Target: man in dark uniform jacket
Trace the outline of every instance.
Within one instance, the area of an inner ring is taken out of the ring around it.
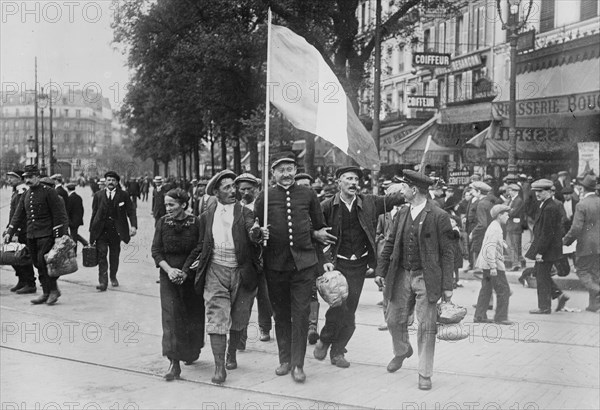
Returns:
[[[552,189],[553,185],[552,181],[545,179],[541,179],[534,182],[531,188],[535,193],[540,208],[534,223],[532,242],[525,256],[529,259],[535,260],[535,269],[537,281],[538,309],[530,310],[530,314],[551,314],[551,299],[558,297],[557,311],[562,310],[569,297],[561,292],[551,277],[552,265],[562,258],[562,220],[560,207],[553,199]]]
[[[312,284],[318,271],[322,273],[324,260],[322,251],[318,251],[312,237],[313,231],[324,227],[323,214],[315,192],[310,188],[296,185],[294,179],[296,172],[295,158],[283,155],[272,162],[271,168],[276,186],[268,187],[268,242],[263,254],[265,271],[271,304],[274,314],[280,365],[276,370],[276,375],[285,375],[291,371],[293,379],[297,382],[305,382],[305,375],[303,369],[307,340]],[[264,190],[255,202],[255,212],[262,227],[265,225],[264,204]],[[328,269],[333,269],[333,264],[326,264]]]
[[[58,194],[62,197],[66,205],[67,201],[68,194],[67,192],[63,186],[63,178],[61,174],[55,174],[50,177],[55,181],[55,188]]]
[[[112,287],[118,287],[119,283],[116,276],[118,271],[120,250],[120,242],[129,243],[131,237],[135,236],[137,229],[137,221],[136,212],[127,193],[120,189],[119,183],[120,177],[116,172],[110,171],[105,174],[106,182],[106,188],[97,192],[93,199],[90,227],[90,242],[96,244],[98,254],[99,278],[99,284],[96,288],[100,291],[106,291],[108,284],[109,263],[107,257],[110,250],[110,278]]]
[[[75,192],[76,184],[74,183],[67,184],[68,196],[66,203],[66,209],[69,222],[69,228],[70,234],[77,247],[77,242],[81,242],[84,246],[88,246],[88,241],[78,234],[78,228],[83,225],[84,208],[83,207],[82,198]]]
[[[378,196],[359,193],[359,181],[364,177],[360,168],[353,166],[339,168],[336,173],[340,190],[336,195],[321,204],[326,225],[332,227],[330,234],[338,238],[327,253],[328,258],[345,277],[348,284],[348,296],[341,306],[329,308],[326,314],[326,322],[320,334],[320,338],[314,350],[314,356],[319,360],[324,360],[331,345],[330,359],[332,364],[345,369],[351,365],[345,358],[346,347],[355,330],[355,315],[368,267],[375,268],[377,255],[376,234],[377,217],[396,206],[404,203],[404,199],[400,193],[386,196]],[[400,185],[395,186],[397,193]]]
[[[68,221],[65,208],[60,199],[56,190],[40,183],[40,174],[36,165],[27,165],[23,176],[29,188],[21,197],[4,239],[7,243],[20,225],[26,220],[27,245],[32,256],[34,266],[38,269],[38,275],[43,291],[41,296],[31,301],[34,305],[45,303],[52,305],[56,303],[61,294],[57,286],[57,278],[49,277],[44,255],[50,251],[54,244],[56,238],[68,234]]]
[[[15,265],[13,268],[18,279],[18,283],[10,289],[11,292],[15,292],[18,294],[25,294],[34,293],[37,291],[35,283],[35,276],[32,263],[25,265]],[[23,172],[18,170],[15,170],[7,173],[8,180],[12,187],[12,192],[8,222],[10,222],[15,212],[21,197],[27,190],[27,186],[23,182],[22,178]],[[22,244],[27,244],[26,223],[24,220],[21,225],[17,227],[17,241]]]
[[[409,340],[408,325],[409,317],[414,311],[418,322],[417,341],[419,360],[418,370],[419,374],[418,388],[424,390],[431,390],[431,384],[437,328],[437,303],[442,295],[447,302],[451,299],[453,286],[453,253],[450,237],[452,230],[449,215],[428,199],[428,188],[433,182],[430,178],[414,171],[405,169],[401,191],[410,206],[401,207],[395,218],[394,226],[387,238],[378,262],[375,281],[380,287],[385,285],[384,296],[388,301],[386,319],[393,343],[395,356],[388,365],[387,370],[392,373],[401,368],[404,360],[414,354]]]

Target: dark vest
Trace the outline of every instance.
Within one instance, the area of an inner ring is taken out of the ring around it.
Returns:
[[[409,210],[402,234],[403,236],[403,244],[402,261],[401,266],[406,270],[418,270],[422,269],[422,265],[420,256],[418,238],[418,230],[420,214],[414,222],[411,214]]]
[[[117,197],[116,192],[115,192],[112,200],[108,198],[107,197],[108,209],[106,215],[108,220],[114,225],[114,220],[115,222],[117,218],[116,195]]]
[[[346,206],[342,201],[340,204],[342,224],[341,225],[341,242],[338,250],[338,254],[349,258],[353,255],[360,258],[363,254],[367,252],[369,240],[366,234],[362,228],[359,222],[356,201],[355,199],[350,212]]]

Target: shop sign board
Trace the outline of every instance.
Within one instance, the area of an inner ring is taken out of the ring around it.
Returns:
[[[413,55],[413,66],[445,67],[449,65],[451,61],[451,54],[438,53],[416,52]]]
[[[580,115],[591,114],[600,112],[600,91],[593,92],[567,95],[537,99],[532,99],[517,101],[516,113],[518,117],[532,117],[561,114]],[[509,101],[492,102],[492,110],[494,119],[500,120],[508,118],[509,112]]]
[[[415,95],[407,97],[407,108],[417,108],[434,109],[438,107],[437,97],[432,96]]]
[[[470,172],[467,170],[454,170],[456,171],[451,171],[449,174],[448,185],[452,185],[463,186],[467,185],[471,182],[470,179]]]
[[[578,145],[579,156],[579,160],[578,175],[582,175],[592,170],[593,170],[596,175],[600,174],[600,142],[579,142]]]

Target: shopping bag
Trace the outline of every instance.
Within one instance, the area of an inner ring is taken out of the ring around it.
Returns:
[[[455,324],[460,322],[465,317],[467,313],[467,309],[463,307],[456,305],[451,302],[443,302],[437,305],[438,311],[438,322],[444,324]]]
[[[90,244],[90,245],[83,247],[82,254],[82,258],[83,266],[86,267],[94,267],[98,265],[97,249],[95,245],[96,244]]]
[[[76,272],[78,270],[77,259],[75,249],[70,249],[66,254],[62,254],[61,256],[56,258],[52,261],[47,263],[48,275],[51,277],[57,277]]]

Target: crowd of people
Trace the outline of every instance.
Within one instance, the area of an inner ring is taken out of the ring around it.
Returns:
[[[252,304],[257,300],[260,341],[268,341],[274,320],[279,362],[274,372],[280,376],[290,374],[295,382],[305,382],[304,363],[308,343],[314,345],[313,356],[342,369],[351,366],[346,357],[348,345],[356,329],[355,316],[366,277],[372,277],[383,292],[384,320],[393,342],[393,357],[386,370],[395,373],[414,352],[407,329],[417,319],[418,389],[431,390],[437,325],[437,303],[451,300],[454,290],[460,286],[460,271],[464,264],[481,272],[482,282],[473,321],[509,325],[509,302],[511,293],[506,272],[523,270],[522,283],[526,281],[526,259],[536,262],[532,270],[537,280],[538,307],[530,314],[551,314],[551,299],[558,299],[556,311],[563,309],[569,298],[552,279],[553,272],[565,270],[565,258],[572,257],[579,277],[589,292],[588,311],[600,311],[600,247],[599,234],[600,200],[596,176],[590,173],[572,181],[561,171],[555,181],[508,175],[498,187],[489,176],[472,175],[470,185],[462,191],[433,176],[408,169],[389,180],[381,180],[379,195],[364,192],[362,170],[354,166],[339,167],[326,185],[298,171],[293,154],[279,153],[271,161],[271,179],[265,183],[251,174],[224,170],[212,177],[177,183],[158,176],[122,181],[117,173],[109,170],[96,186],[94,180],[89,242],[78,233],[84,217],[82,199],[75,191],[76,183],[63,184],[62,176],[42,177],[35,164],[6,174],[13,189],[8,225],[3,240],[25,243],[32,256],[32,265],[14,267],[19,282],[10,290],[19,294],[37,293],[33,265],[44,292],[31,303],[53,305],[61,295],[56,279],[49,276],[44,257],[59,236],[70,235],[74,241],[95,247],[98,260],[98,292],[119,286],[118,275],[121,242],[128,243],[137,232],[137,200],[147,201],[152,186],[151,211],[155,225],[151,253],[159,272],[162,325],[162,354],[169,359],[168,382],[181,376],[180,362],[190,364],[198,359],[208,333],[215,366],[212,382],[221,385],[238,365],[237,351],[245,349]],[[319,332],[319,301],[316,288],[316,277],[337,269],[346,279],[349,294],[341,306],[329,307]],[[530,230],[532,239],[523,255],[523,230]],[[493,319],[486,317],[495,292],[496,307]]]

